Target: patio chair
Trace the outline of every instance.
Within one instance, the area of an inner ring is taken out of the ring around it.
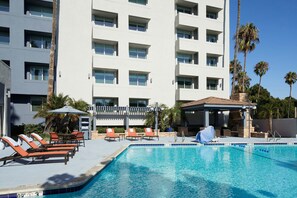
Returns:
[[[153,132],[152,128],[144,128],[145,134],[143,137],[148,138],[148,139],[155,138],[155,137],[158,138],[159,141],[159,135],[155,134],[155,132]]]
[[[75,131],[71,133],[73,136],[71,140],[75,142],[76,144],[80,145],[82,143],[85,148],[85,144],[84,133],[79,131]]]
[[[49,142],[50,144],[53,143],[59,143],[60,141],[58,134],[55,132],[49,132],[50,138]]]
[[[52,144],[48,143],[39,135],[35,133],[31,133],[31,137],[38,141],[43,147],[76,147],[78,152],[79,149],[79,145],[77,144]]]
[[[75,153],[76,149],[74,146],[70,147],[47,147],[39,146],[34,142],[32,138],[30,138],[24,134],[20,134],[18,137],[20,138],[21,142],[26,142],[31,148],[27,150],[28,152],[37,151],[67,151],[71,152],[71,157],[73,157]]]
[[[106,135],[104,139],[107,140],[108,139],[109,140],[113,139],[114,141],[117,137],[118,138],[120,142],[120,136],[114,132],[114,128],[106,128]]]
[[[46,159],[44,158],[59,157],[63,157],[65,165],[66,165],[69,159],[69,152],[67,151],[55,151],[37,152],[32,152],[30,153],[26,151],[15,141],[11,138],[6,136],[2,137],[0,137],[0,140],[5,143],[9,145],[15,152],[13,155],[6,157],[0,159],[0,161],[3,161],[3,165],[5,165],[7,160],[12,160],[24,158],[32,158],[34,161],[34,158],[41,158],[44,160]]]
[[[128,128],[127,132],[126,139],[138,139],[142,140],[142,135],[138,135],[135,129],[136,128]]]

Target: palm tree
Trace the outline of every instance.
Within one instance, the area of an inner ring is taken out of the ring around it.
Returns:
[[[237,22],[236,29],[235,40],[235,44],[234,61],[233,73],[232,84],[232,88],[231,95],[234,95],[235,91],[235,80],[237,73],[237,56],[239,49],[239,35],[240,19],[240,10],[241,0],[238,0],[237,15]]]
[[[255,27],[253,23],[248,23],[244,26],[241,26],[239,30],[238,38],[239,42],[239,51],[244,53],[244,68],[243,72],[246,73],[246,62],[247,54],[255,49],[256,45],[256,43],[259,43],[259,36],[258,38],[259,31],[256,26]],[[245,92],[245,87],[243,87],[243,92]],[[243,80],[243,84],[245,84],[244,82]]]
[[[292,86],[297,80],[297,76],[296,72],[288,72],[284,78],[285,78],[285,83],[287,83],[290,87],[290,94],[289,98],[288,113],[288,119],[290,116],[290,108],[291,100],[292,90]]]
[[[231,61],[230,62],[229,67],[230,75],[231,73],[233,77],[232,78],[232,87],[234,86],[234,91],[233,95],[235,92],[235,86],[236,88],[235,83],[233,86],[233,83],[237,82],[238,84],[237,79],[238,81],[238,73],[239,73],[242,71],[242,67],[240,62],[237,59],[236,64],[234,60],[233,60]],[[233,72],[237,72],[236,74]],[[237,67],[236,68],[236,69],[233,68]]]
[[[51,41],[50,58],[49,69],[48,84],[48,88],[47,101],[49,101],[54,92],[54,79],[55,57],[56,39],[56,33],[57,9],[57,0],[53,0],[53,7],[52,24],[52,34]]]
[[[269,64],[268,63],[264,61],[261,61],[255,65],[254,70],[255,74],[259,76],[260,77],[259,80],[259,84],[257,98],[256,102],[258,100],[260,92],[261,84],[262,76],[265,75],[269,68]]]

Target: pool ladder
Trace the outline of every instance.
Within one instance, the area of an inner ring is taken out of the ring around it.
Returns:
[[[274,132],[268,131],[268,133],[273,137],[269,139],[268,140],[268,141],[272,141],[271,140],[275,142],[281,139],[281,135],[275,130]]]

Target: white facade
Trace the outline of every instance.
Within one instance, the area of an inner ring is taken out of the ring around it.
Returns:
[[[56,82],[57,93],[62,93],[76,99],[82,99],[91,104],[97,103],[95,99],[113,99],[112,105],[123,106],[132,106],[139,103],[148,105],[156,102],[172,107],[176,101],[189,101],[196,100],[211,96],[229,98],[229,0],[102,0],[60,0]]]

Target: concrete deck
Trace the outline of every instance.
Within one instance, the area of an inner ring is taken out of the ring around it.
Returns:
[[[186,137],[183,142],[181,137],[178,137],[176,142],[174,141],[174,137],[160,137],[160,140],[152,140],[132,141],[128,140],[114,141],[109,142],[101,139],[95,140],[86,140],[86,147],[81,147],[74,157],[70,159],[67,165],[64,166],[63,159],[48,159],[43,162],[41,161],[36,161],[32,162],[31,159],[27,159],[10,162],[3,166],[0,163],[0,173],[1,177],[0,188],[0,195],[14,193],[19,193],[41,191],[44,189],[55,189],[58,187],[67,187],[73,185],[80,185],[85,182],[104,167],[115,156],[127,147],[130,143],[193,143],[194,137]],[[262,138],[247,138],[227,137],[218,139],[218,143],[246,143],[267,142],[267,140]],[[9,146],[4,150],[0,150],[0,158],[10,155],[13,151]],[[282,138],[276,142],[292,143],[296,142],[296,138]],[[26,149],[26,144],[22,146]]]

